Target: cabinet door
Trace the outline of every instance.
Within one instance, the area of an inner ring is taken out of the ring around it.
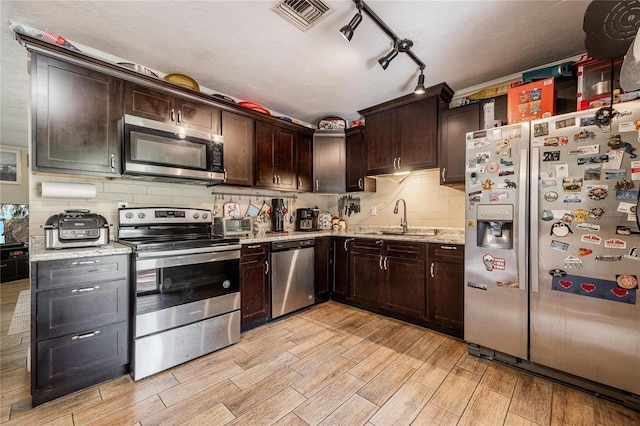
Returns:
[[[268,261],[265,259],[240,264],[241,311],[241,326],[244,331],[252,326],[266,322],[270,315],[270,300],[268,266]]]
[[[364,135],[364,139],[366,148],[366,175],[373,175],[393,172],[394,160],[397,156],[395,151],[396,145],[396,111],[393,109],[365,116],[366,122],[366,130]]]
[[[52,171],[75,174],[116,175],[120,174],[120,144],[122,136],[120,121],[122,117],[122,80],[61,61],[36,54],[32,58],[32,99],[34,170]]]
[[[440,184],[460,183],[465,181],[465,164],[466,142],[466,133],[480,129],[480,103],[474,103],[457,108],[441,111],[439,122],[440,141],[439,163],[440,171]]]
[[[310,135],[302,133],[298,133],[297,136],[296,155],[297,159],[297,187],[298,191],[313,192],[313,143]]]
[[[425,259],[407,259],[388,256],[385,260],[386,275],[387,279],[386,294],[386,308],[392,311],[417,319],[421,319],[425,318],[426,312],[426,286]]]
[[[226,174],[225,184],[236,185],[252,186],[254,182],[254,161],[255,155],[254,132],[254,120],[250,118],[229,112],[223,110],[222,115],[222,132],[224,143],[224,166]]]
[[[15,280],[17,276],[17,263],[15,259],[5,259],[0,262],[0,282],[9,282]]]
[[[175,124],[177,111],[176,98],[171,95],[166,93],[130,83],[126,83],[125,88],[125,110],[127,114],[148,119],[173,124]]]
[[[344,133],[337,134],[329,134],[325,135],[316,133],[314,136],[313,148],[314,152],[313,156],[314,192],[319,193],[341,193],[345,192],[346,163],[346,150]]]
[[[275,178],[276,174],[275,161],[277,129],[274,125],[269,124],[258,121],[255,128],[256,134],[255,140],[256,144],[256,163],[255,168],[256,172],[255,181],[255,185],[261,187],[269,187],[271,188],[276,186]]]
[[[276,161],[277,188],[282,189],[296,189],[297,185],[297,170],[295,162],[295,153],[296,135],[294,131],[288,129],[280,128],[278,134],[275,157]]]
[[[463,333],[464,327],[464,270],[463,265],[451,263],[439,262],[436,261],[431,263],[431,274],[428,281],[428,315],[427,319],[452,330],[453,334],[460,337]]]
[[[362,191],[364,188],[364,181],[365,177],[364,172],[364,143],[363,139],[362,128],[358,126],[357,131],[348,131],[346,135],[346,192],[353,192]]]
[[[220,109],[214,107],[206,104],[183,99],[179,99],[177,118],[177,124],[191,129],[219,135],[220,131],[221,113]]]
[[[332,261],[332,299],[339,301],[346,301],[348,298],[348,288],[349,276],[348,272],[349,258],[349,245],[351,239],[343,238],[333,238]]]
[[[405,171],[428,168],[437,167],[437,149],[438,97],[435,96],[397,108],[397,117],[398,133],[396,138],[399,144],[397,164],[401,170]]]
[[[385,305],[384,282],[384,271],[381,267],[383,259],[381,254],[364,253],[351,251],[349,254],[349,291],[351,301],[358,302],[376,308],[381,307]]]
[[[330,278],[330,263],[331,241],[331,237],[320,237],[315,239],[315,250],[314,254],[315,264],[315,295],[316,303],[328,300],[330,288],[329,284]]]

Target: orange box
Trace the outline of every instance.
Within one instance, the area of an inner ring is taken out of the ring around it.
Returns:
[[[555,102],[554,79],[550,78],[514,87],[508,89],[508,124],[529,121],[553,116],[555,112]]]

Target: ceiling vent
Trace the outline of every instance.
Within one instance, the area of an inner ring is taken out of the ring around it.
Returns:
[[[334,11],[332,8],[320,0],[279,0],[270,8],[275,12],[286,20],[290,22],[303,32],[308,30]]]

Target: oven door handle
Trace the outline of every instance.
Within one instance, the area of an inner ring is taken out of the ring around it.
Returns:
[[[167,256],[153,258],[139,259],[136,262],[136,268],[138,271],[170,267],[207,263],[219,262],[229,260],[240,259],[240,253],[239,249],[234,251],[230,251],[209,253],[181,255]]]
[[[161,252],[155,251],[141,251],[136,253],[136,257],[139,259],[154,258],[188,255],[195,254],[229,252],[238,251],[241,249],[241,245],[232,244],[232,245],[193,248],[189,249],[167,250]]]

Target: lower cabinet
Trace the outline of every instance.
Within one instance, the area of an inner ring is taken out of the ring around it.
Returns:
[[[413,318],[421,319],[425,318],[426,304],[425,300],[426,284],[426,255],[427,243],[401,242],[389,241],[384,244],[386,253],[383,263],[385,274],[386,288],[385,309]]]
[[[31,290],[32,294],[31,351],[31,384],[32,402],[34,406],[126,373],[129,367],[129,322],[130,310],[129,259],[128,254],[36,262],[32,264]]]
[[[349,247],[354,238],[336,237],[332,239],[331,262],[331,299],[340,302],[346,302],[348,298],[349,266]]]
[[[324,302],[330,299],[331,253],[331,237],[320,237],[315,239],[315,251],[314,255],[315,263],[315,275],[314,279],[315,287],[315,300],[316,304]]]
[[[241,329],[244,331],[267,322],[271,316],[270,297],[269,264],[269,243],[245,244],[241,247],[240,270],[241,312]]]
[[[430,270],[428,280],[428,290],[427,299],[428,303],[427,320],[430,327],[442,332],[458,337],[463,338],[464,332],[464,245],[436,244],[431,243],[429,247],[429,254]]]
[[[384,287],[383,252],[383,240],[355,239],[351,244],[349,254],[348,272],[349,276],[348,284],[349,290],[349,298],[352,302],[376,308],[383,306],[385,294]]]

